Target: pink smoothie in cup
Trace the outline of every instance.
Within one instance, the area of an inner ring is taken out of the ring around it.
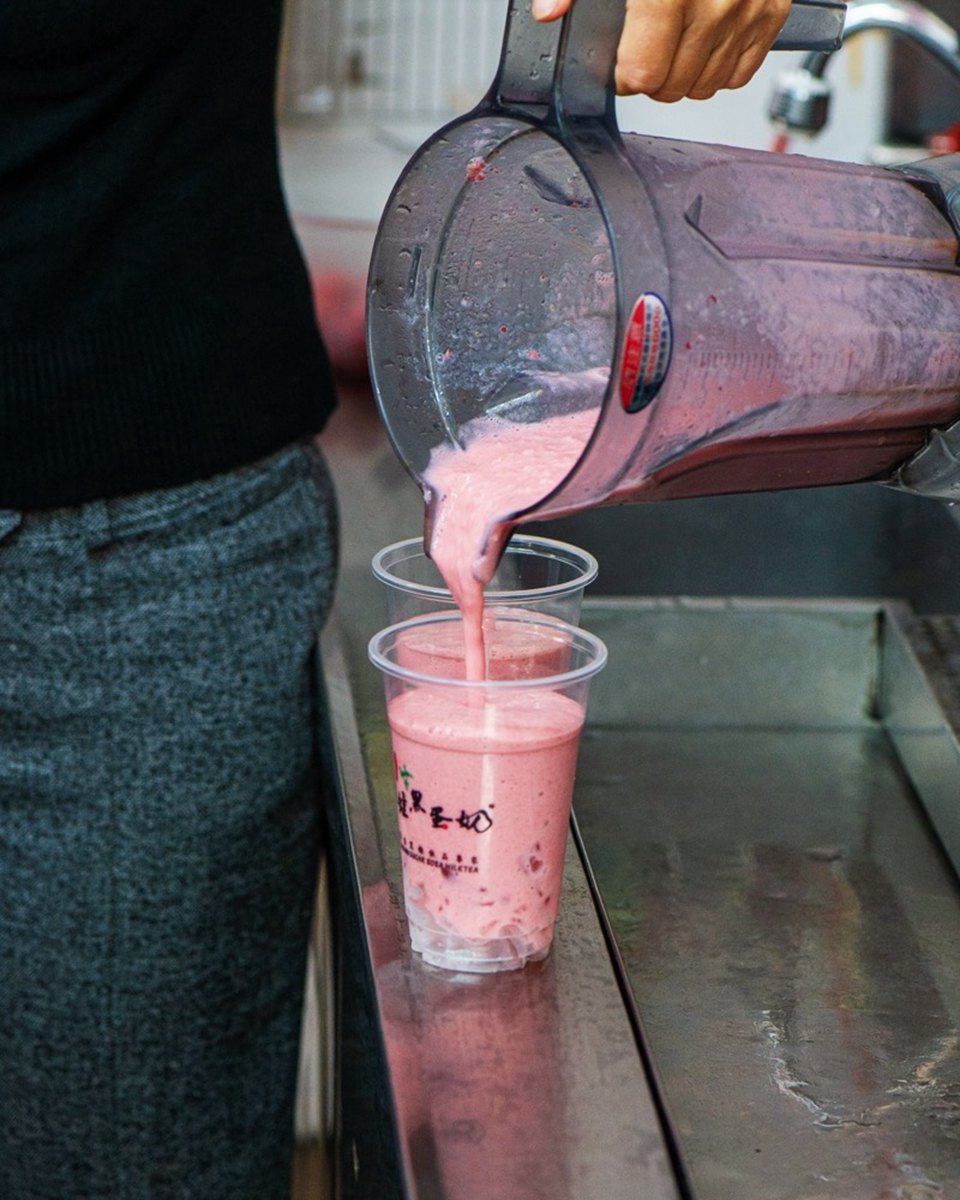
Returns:
[[[474,681],[466,680],[462,617],[451,612],[416,617],[383,630],[370,643],[370,659],[383,673],[392,741],[405,900],[413,947],[430,963],[454,970],[488,972],[515,969],[548,953],[557,912],[580,733],[583,726],[590,680],[606,663],[604,644],[587,631],[542,615],[503,609],[488,626],[488,661],[516,672],[522,667],[536,673]],[[437,656],[436,646],[451,649],[450,655]]]
[[[456,954],[463,954],[463,970],[503,970],[546,955],[549,948],[558,907],[579,737],[584,719],[583,706],[567,696],[551,690],[506,692],[478,706],[465,696],[450,696],[449,690],[424,687],[398,694],[389,704],[388,714],[393,740],[406,907],[413,948],[437,965],[456,966]]]

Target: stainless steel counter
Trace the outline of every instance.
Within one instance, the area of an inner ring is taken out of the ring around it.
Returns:
[[[355,895],[353,1007],[370,991],[364,1061],[345,1064],[368,1080],[367,1115],[345,1114],[340,1195],[440,1200],[609,1200],[690,1196],[703,1200],[857,1200],[960,1195],[960,913],[956,877],[919,801],[926,801],[952,851],[960,850],[949,822],[960,801],[960,757],[945,706],[950,677],[944,639],[899,608],[852,602],[602,601],[588,603],[583,620],[611,645],[611,665],[597,687],[576,790],[578,838],[569,855],[556,951],[541,967],[499,977],[456,977],[426,967],[410,953],[402,915],[390,753],[379,680],[364,661],[371,605],[361,601],[324,637],[324,658],[340,784],[339,864]]]
[[[958,745],[915,654],[929,640],[904,609],[856,603],[671,603],[602,607],[587,618],[621,653],[608,680],[598,688],[594,730],[584,746],[576,808],[581,835],[677,1135],[693,1194],[703,1200],[870,1200],[960,1195],[960,911],[956,877],[918,801],[924,797],[951,847],[960,794]],[[949,679],[949,664],[927,644],[927,659],[941,685]]]

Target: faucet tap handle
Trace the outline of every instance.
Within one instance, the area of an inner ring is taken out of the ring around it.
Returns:
[[[835,51],[841,47],[847,6],[839,0],[793,0],[787,19],[772,48],[776,50],[799,50],[829,52]]]

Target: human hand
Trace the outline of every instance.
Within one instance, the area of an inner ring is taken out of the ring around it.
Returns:
[[[790,9],[790,0],[626,0],[627,17],[619,48],[616,75],[617,91],[621,94],[645,94],[659,101],[671,103],[683,98],[708,99],[721,89],[742,87],[753,77],[783,26]],[[575,0],[532,0],[534,17],[545,21],[558,19],[568,11]],[[580,3],[590,3],[594,0],[576,0]]]

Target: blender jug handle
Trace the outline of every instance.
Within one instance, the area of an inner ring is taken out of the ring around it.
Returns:
[[[603,118],[615,125],[615,100],[614,77],[617,49],[625,18],[625,0],[576,0],[562,20],[543,25],[532,17],[530,0],[510,0],[501,60],[488,100],[497,108],[539,108],[539,117],[553,111],[557,116]],[[772,49],[834,51],[841,46],[846,7],[842,0],[793,0],[791,11]]]
[[[615,91],[613,85],[617,49],[625,18],[625,0],[578,0],[560,21],[544,24],[533,19],[530,0],[510,0],[500,64],[489,98],[498,107],[508,108],[519,107],[540,109],[539,117],[551,112],[572,116],[614,118]]]
[[[846,4],[837,0],[793,0],[787,19],[772,47],[773,50],[784,51],[795,50],[831,53],[839,49],[842,43],[846,11]]]

